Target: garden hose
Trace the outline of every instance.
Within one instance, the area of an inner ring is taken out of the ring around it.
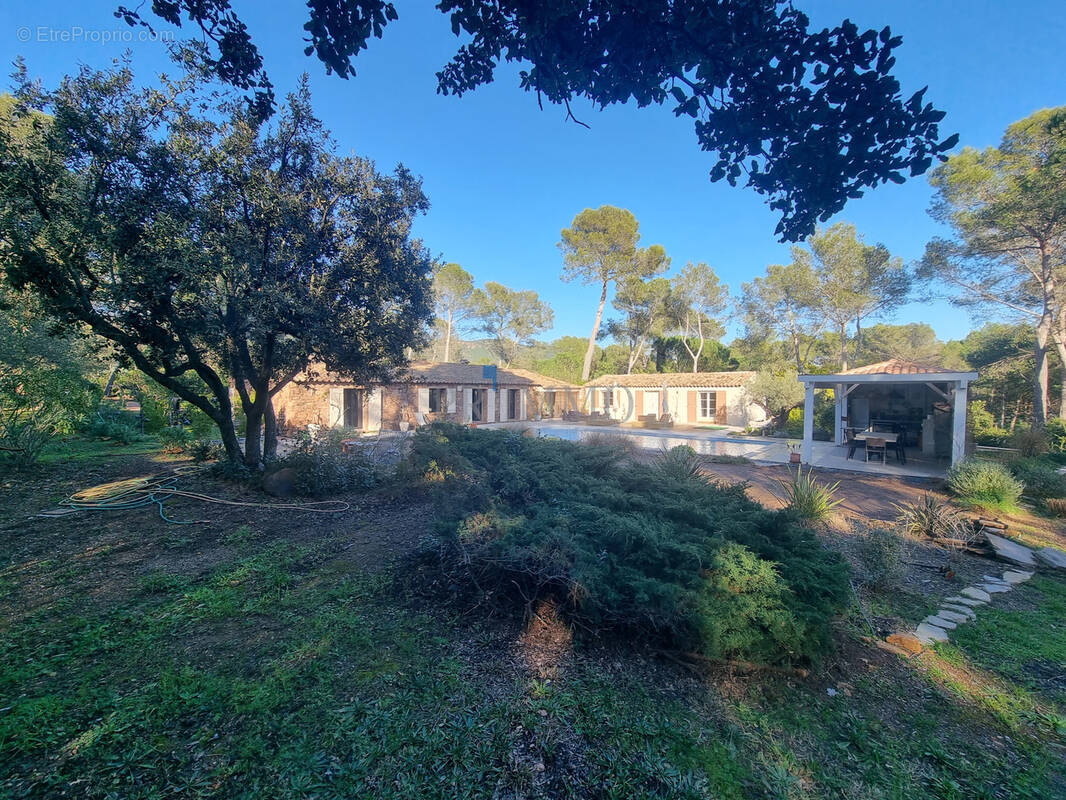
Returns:
[[[115,511],[139,509],[155,505],[163,521],[175,524],[209,524],[211,520],[177,520],[167,516],[164,510],[164,502],[173,497],[181,497],[208,503],[272,510],[288,510],[318,513],[337,513],[350,509],[350,504],[343,501],[320,501],[303,504],[289,503],[265,503],[234,501],[202,493],[177,489],[178,476],[195,472],[199,468],[179,467],[170,475],[157,475],[126,479],[102,484],[79,491],[60,503],[60,508],[50,511],[41,512],[36,516],[45,518],[65,516],[83,511]]]

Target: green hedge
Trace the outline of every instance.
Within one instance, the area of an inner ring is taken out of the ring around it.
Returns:
[[[744,658],[770,661],[815,659],[830,646],[830,617],[847,602],[847,569],[794,515],[766,510],[746,497],[743,486],[722,487],[675,469],[667,458],[660,465],[635,463],[614,449],[525,436],[511,431],[476,430],[440,423],[414,436],[409,466],[436,489],[437,517],[435,548],[450,582],[524,600],[551,595],[563,603],[571,615],[588,627],[626,629],[662,636],[675,646],[697,651],[711,658]]]

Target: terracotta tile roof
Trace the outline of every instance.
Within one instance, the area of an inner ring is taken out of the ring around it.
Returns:
[[[640,388],[681,387],[720,388],[742,387],[757,374],[751,371],[735,371],[733,372],[663,373],[603,375],[587,383],[586,386],[605,387],[616,386]]]
[[[901,359],[889,359],[889,360],[847,370],[838,374],[854,374],[858,375],[879,374],[901,375],[908,374],[925,374],[950,373],[959,371],[927,365]]]
[[[392,383],[411,383],[425,385],[481,385],[492,386],[492,376],[486,375],[483,365],[475,364],[423,362],[412,362],[406,369],[399,372]],[[546,386],[557,388],[571,386],[565,382],[537,374],[526,370],[497,368],[497,385],[515,386]],[[326,384],[355,385],[349,380],[330,373],[320,373],[311,383]]]
[[[529,379],[536,385],[548,388],[559,389],[564,388],[577,389],[581,386],[563,380],[522,369],[514,367],[503,370],[509,373]]]

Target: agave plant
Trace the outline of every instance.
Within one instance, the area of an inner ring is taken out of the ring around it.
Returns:
[[[933,495],[925,494],[919,501],[895,506],[899,513],[897,520],[905,532],[920,538],[927,538],[953,545],[959,542],[970,543],[976,535],[972,524],[953,508]]]
[[[835,497],[839,488],[839,481],[832,484],[819,483],[815,478],[811,467],[805,473],[801,465],[795,470],[790,481],[780,481],[788,501],[785,507],[803,519],[815,522],[826,521],[842,500]]]
[[[657,466],[663,473],[676,480],[680,481],[692,479],[702,479],[701,459],[694,449],[686,445],[679,445],[667,450],[661,451],[657,459]]]

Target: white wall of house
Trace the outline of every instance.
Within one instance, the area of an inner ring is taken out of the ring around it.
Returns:
[[[370,431],[380,431],[382,423],[382,388],[374,388],[368,392],[366,404],[366,419],[364,429]]]

